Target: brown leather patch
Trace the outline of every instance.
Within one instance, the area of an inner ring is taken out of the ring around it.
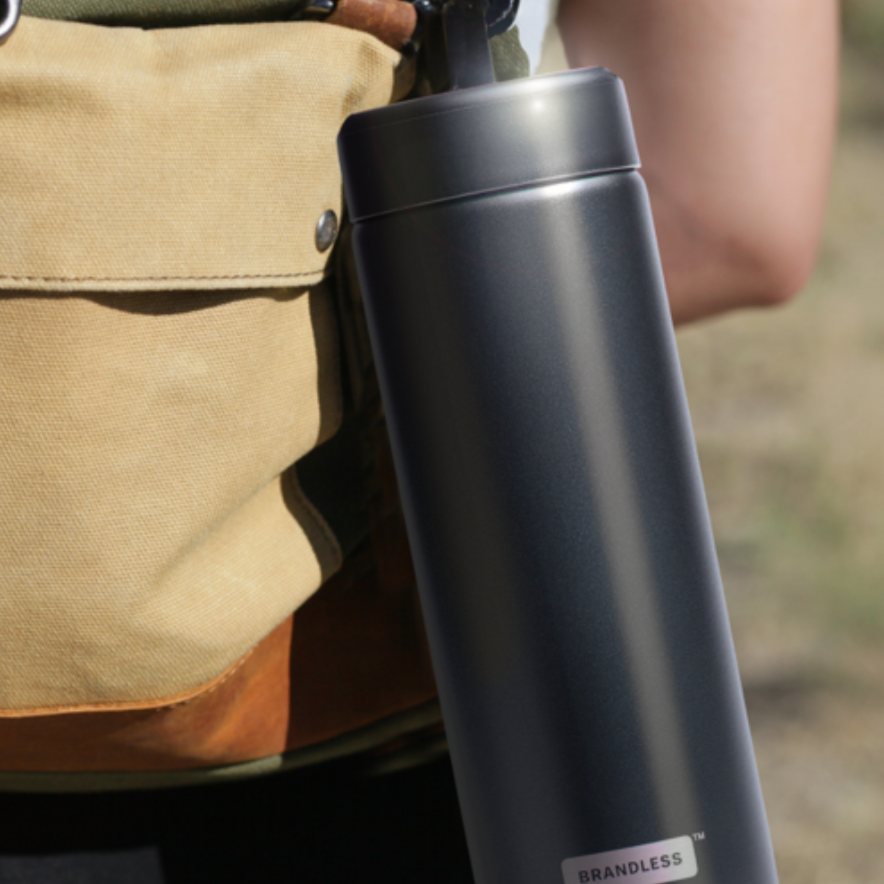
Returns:
[[[424,703],[434,697],[436,692],[414,591],[392,591],[382,588],[370,553],[355,558],[296,613],[293,626],[292,617],[267,636],[231,675],[199,696],[176,705],[153,710],[76,713],[0,721],[0,769],[20,771],[157,771],[219,766],[257,759],[316,744]]]
[[[327,739],[419,705],[437,696],[414,583],[404,592],[380,583],[374,562],[367,555],[337,575],[297,613],[292,647],[291,700],[287,747],[291,749]]]
[[[413,4],[402,0],[338,0],[336,7],[326,21],[327,22],[371,34],[393,49],[401,51],[411,39],[417,26],[417,13]]]
[[[154,710],[90,712],[0,720],[0,768],[5,770],[34,771],[169,770],[224,763],[272,754],[284,747],[287,729],[288,659],[292,622],[290,618],[261,642],[248,657],[226,680],[194,699],[172,706]]]

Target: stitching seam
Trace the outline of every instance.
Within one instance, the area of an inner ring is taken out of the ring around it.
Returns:
[[[115,712],[145,712],[156,713],[190,703],[219,688],[240,670],[257,649],[263,638],[217,676],[191,690],[182,692],[176,696],[151,700],[129,701],[113,701],[21,709],[5,710],[0,711],[0,721],[69,714],[81,714]]]
[[[45,277],[23,276],[0,274],[0,279],[15,281],[44,282],[108,282],[112,283],[178,281],[258,279],[277,279],[309,276],[323,272],[323,268],[318,268],[310,271],[298,273],[221,275],[211,276],[164,276],[130,277],[117,278],[100,276],[86,277]]]
[[[210,683],[203,690],[197,689],[197,692],[176,701],[168,702],[164,705],[155,707],[151,711],[155,714],[188,705],[216,691],[231,679],[234,675],[238,673],[257,649],[259,642],[244,655],[224,673],[217,677],[214,683]]]

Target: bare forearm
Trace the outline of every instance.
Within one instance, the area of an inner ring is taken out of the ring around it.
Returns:
[[[604,65],[620,75],[626,83],[655,217],[674,320],[686,321],[741,306],[782,302],[800,289],[813,266],[824,209],[835,120],[837,61],[837,5],[835,0],[562,0],[559,22],[570,64],[577,66]]]

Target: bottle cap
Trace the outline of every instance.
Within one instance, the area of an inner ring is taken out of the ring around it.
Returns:
[[[431,203],[613,171],[639,168],[640,164],[622,81],[604,68],[589,68],[475,87],[414,99],[348,117],[337,139],[350,218],[356,221]]]

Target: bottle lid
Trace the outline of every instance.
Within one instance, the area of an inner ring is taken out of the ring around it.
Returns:
[[[356,220],[442,201],[612,171],[638,168],[640,164],[622,81],[604,68],[589,68],[469,88],[412,100],[349,116],[337,139],[350,218]]]

